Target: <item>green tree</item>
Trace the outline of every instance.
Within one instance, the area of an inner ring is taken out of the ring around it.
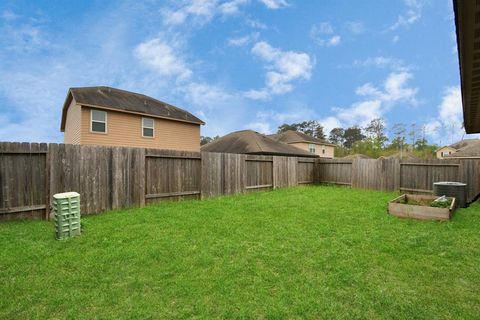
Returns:
[[[217,136],[213,137],[214,138],[207,136],[201,136],[200,139],[200,145],[202,146],[211,142],[219,138],[218,134]]]
[[[278,127],[277,133],[282,133],[290,130],[295,131],[301,132],[303,133],[319,139],[325,139],[325,135],[323,130],[323,126],[319,122],[315,120],[307,120],[309,121],[304,121],[300,123],[284,124]]]
[[[282,125],[278,127],[277,133],[282,133],[290,130],[294,131],[298,131],[298,124],[292,123],[294,124],[282,124]]]
[[[404,124],[402,123],[395,123],[392,129],[394,136],[394,138],[391,143],[389,147],[391,149],[395,149],[399,151],[400,153],[400,157],[403,157],[403,153],[406,142],[406,136],[405,138],[406,132],[406,128]]]
[[[381,118],[375,118],[369,123],[365,129],[365,131],[367,134],[369,139],[372,144],[373,148],[379,149],[379,150],[383,149],[383,148],[385,144],[388,140],[388,138],[385,134],[385,124],[383,119]]]
[[[344,147],[351,149],[356,142],[361,141],[365,139],[365,135],[363,134],[361,129],[357,126],[353,126],[346,129],[345,128],[344,135],[344,141],[343,143]]]
[[[343,145],[344,139],[345,130],[343,128],[337,127],[339,128],[333,128],[330,132],[329,137],[329,141],[334,144],[339,145]]]

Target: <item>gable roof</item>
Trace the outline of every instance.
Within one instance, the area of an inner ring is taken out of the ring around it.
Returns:
[[[245,154],[268,155],[296,156],[303,157],[319,157],[311,153],[281,142],[276,141],[264,135],[252,130],[243,130],[241,131],[233,132],[211,142],[201,147],[201,151],[212,152]]]
[[[289,143],[304,142],[318,144],[333,146],[336,146],[333,144],[329,143],[325,141],[300,132],[295,131],[291,130],[289,130],[282,133],[269,135],[269,137],[276,141],[278,141],[283,142],[289,144]]]
[[[450,147],[458,150],[459,149],[475,145],[479,143],[480,143],[480,139],[464,139],[448,146]]]
[[[455,152],[450,155],[445,156],[445,158],[463,158],[476,157],[480,157],[480,141],[475,142],[477,143],[471,143],[459,149]]]
[[[124,112],[149,115],[150,116],[203,125],[204,122],[187,111],[148,96],[141,94],[104,86],[99,86],[95,87],[90,87],[70,88],[63,106],[61,128],[62,133],[65,128],[67,110],[72,100],[75,99],[76,103],[82,105],[99,108],[112,109]]]

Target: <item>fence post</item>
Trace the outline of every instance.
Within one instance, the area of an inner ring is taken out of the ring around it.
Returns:
[[[50,172],[51,168],[50,163],[50,159],[49,144],[44,144],[44,147],[47,152],[45,155],[45,207],[46,205],[45,212],[45,220],[49,220],[50,218]]]

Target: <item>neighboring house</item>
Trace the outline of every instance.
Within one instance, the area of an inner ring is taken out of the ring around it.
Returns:
[[[451,157],[461,150],[474,146],[479,146],[480,142],[480,140],[478,139],[465,139],[450,145],[442,147],[436,150],[436,155],[438,159],[443,159],[447,157]]]
[[[295,147],[309,152],[324,158],[334,158],[334,153],[335,145],[320,139],[318,139],[303,133],[290,130],[279,134],[268,135],[269,137],[277,141],[282,142]]]
[[[200,127],[204,122],[190,113],[181,109],[145,95],[108,87],[84,87],[82,88],[70,88],[63,107],[61,125],[61,130],[64,134],[64,143],[71,144],[135,147],[164,149],[200,151]]]
[[[456,152],[458,150],[449,146],[445,146],[436,150],[436,155],[437,159],[443,159],[443,158],[452,154]]]
[[[274,140],[264,135],[252,130],[244,130],[228,134],[209,143],[201,147],[201,151],[209,152],[228,153],[263,155],[287,156],[308,157],[318,157],[311,153]]]
[[[459,149],[454,153],[450,155],[445,157],[445,159],[479,159],[480,157],[480,141],[475,142],[477,143],[471,143]]]

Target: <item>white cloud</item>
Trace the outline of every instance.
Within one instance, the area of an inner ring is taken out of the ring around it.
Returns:
[[[251,90],[245,94],[246,96],[253,99],[264,99],[274,95],[290,92],[293,88],[292,82],[298,80],[302,79],[306,80],[310,79],[314,64],[310,56],[306,53],[290,51],[283,51],[273,47],[266,42],[262,41],[255,44],[251,51],[254,55],[259,57],[268,63],[266,67],[267,70],[265,88],[258,90]]]
[[[4,10],[1,14],[0,18],[6,21],[12,21],[18,19],[20,16],[14,13],[13,11],[9,10]]]
[[[315,41],[318,45],[323,46],[337,46],[341,41],[341,36],[334,34],[334,30],[332,26],[329,22],[320,22],[322,23],[315,24],[311,27],[310,32],[310,38]]]
[[[335,117],[331,116],[329,117],[323,118],[319,120],[319,122],[324,128],[324,132],[327,137],[328,137],[328,135],[333,128],[341,127],[341,122]]]
[[[329,22],[321,22],[321,23],[313,25],[311,28],[310,33],[316,36],[316,35],[321,34],[333,34],[334,32],[333,28]]]
[[[396,35],[392,38],[392,42],[395,43],[397,43],[400,39],[401,38],[397,35]]]
[[[437,143],[440,145],[447,145],[455,142],[467,137],[470,138],[478,138],[480,135],[476,134],[472,135],[466,135],[463,126],[463,114],[462,105],[461,90],[459,86],[453,86],[445,89],[442,96],[441,102],[437,108],[438,114],[426,124],[426,134],[430,137]]]
[[[188,68],[186,64],[180,56],[178,52],[179,50],[170,44],[158,38],[156,38],[140,43],[134,50],[135,56],[145,65],[150,67],[159,74],[170,77],[173,77],[180,80],[188,78],[192,75],[192,71]]]
[[[251,34],[240,37],[232,38],[228,39],[227,41],[230,46],[244,46],[250,43],[250,42],[257,41],[258,38],[260,34],[257,32]]]
[[[163,19],[164,24],[173,26],[183,24],[187,18],[191,17],[197,23],[203,23],[208,21],[213,18],[216,12],[217,6],[217,0],[190,0],[188,1],[184,1],[182,5],[177,10],[173,10],[168,8],[162,10]]]
[[[269,134],[273,132],[273,130],[270,122],[262,122],[258,121],[256,122],[252,122],[245,125],[244,129],[250,129],[258,132],[264,134]]]
[[[235,14],[239,12],[241,6],[246,4],[250,1],[248,0],[231,0],[233,1],[228,1],[221,4],[219,6],[220,11],[224,14]]]
[[[265,30],[268,29],[268,26],[265,24],[257,20],[251,19],[252,18],[247,18],[245,21],[246,25],[247,25],[252,28]]]
[[[243,46],[249,43],[250,39],[250,37],[248,34],[247,36],[232,38],[228,39],[228,44],[232,46]]]
[[[362,21],[351,21],[346,23],[346,27],[350,30],[350,32],[357,35],[362,33],[365,31],[365,27]]]
[[[439,120],[445,124],[453,123],[457,125],[461,125],[463,121],[462,120],[462,106],[461,91],[459,86],[454,86],[446,89],[442,98],[442,101],[439,107]]]
[[[385,103],[393,103],[401,101],[407,102],[412,105],[417,105],[416,95],[419,89],[406,86],[407,82],[414,76],[410,72],[404,71],[402,72],[391,72],[383,84],[383,90],[376,87],[369,83],[364,84],[356,89],[356,94],[384,102]]]
[[[202,106],[205,110],[211,108],[212,108],[216,105],[223,103],[227,103],[229,100],[234,98],[233,94],[230,93],[225,89],[215,85],[210,85],[205,83],[199,82],[192,82],[178,89],[185,94],[185,98],[193,104],[197,106]]]
[[[289,5],[286,0],[260,0],[267,8],[272,9],[277,9],[288,6]]]
[[[178,26],[184,24],[188,18],[195,24],[199,24],[201,25],[207,23],[216,16],[220,16],[231,15],[239,13],[242,7],[250,3],[250,0],[232,0],[228,1],[210,0],[184,0],[177,2],[176,8],[167,7],[162,9],[161,12],[163,19],[163,23],[168,26]],[[278,9],[288,6],[288,3],[284,0],[258,0],[262,3],[269,9]],[[262,24],[258,23],[257,27],[263,26]]]
[[[375,57],[370,57],[366,59],[362,60],[354,60],[353,65],[360,67],[368,67],[387,68],[395,70],[402,70],[406,71],[410,69],[410,68],[406,66],[403,60],[390,57],[377,56]]]
[[[353,103],[350,107],[342,108],[337,107],[332,109],[336,114],[335,119],[344,126],[360,125],[364,126],[370,121],[375,118],[381,117],[394,106],[400,103],[412,105],[417,105],[417,101],[416,96],[419,89],[408,86],[408,81],[414,77],[411,73],[404,71],[397,71],[389,74],[387,78],[385,79],[381,88],[375,86],[371,83],[367,83],[355,89],[355,93],[359,96],[364,98],[364,100]]]
[[[360,102],[354,104],[348,108],[335,108],[332,110],[337,112],[336,116],[340,122],[346,124],[347,126],[358,125],[364,126],[370,121],[375,118],[381,117],[382,113],[382,100],[368,100]]]
[[[6,10],[2,13],[1,18],[4,22],[4,24],[0,26],[0,41],[3,49],[14,51],[17,53],[31,53],[31,52],[52,47],[52,45],[48,39],[47,35],[43,31],[43,27],[42,20],[18,15],[11,11]]]
[[[406,12],[405,12],[397,17],[397,21],[389,27],[387,31],[392,31],[402,27],[408,26],[413,24],[418,21],[421,17],[423,8],[427,0],[403,0],[406,7]]]
[[[340,36],[336,35],[332,37],[327,40],[326,45],[329,46],[338,46],[336,45],[340,44],[340,40],[341,40]]]

